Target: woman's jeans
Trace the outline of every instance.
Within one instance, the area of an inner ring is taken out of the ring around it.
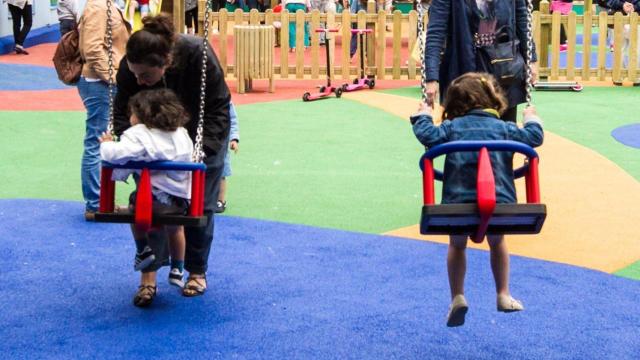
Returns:
[[[31,28],[32,24],[32,5],[25,5],[23,9],[20,9],[19,7],[9,4],[8,7],[11,14],[12,19],[13,23],[13,30],[14,40],[16,45],[23,46],[25,40]],[[24,21],[24,24],[21,23]]]
[[[292,20],[289,24],[289,46],[292,50],[296,48],[296,22]],[[297,10],[301,10],[306,11],[306,6],[302,4],[294,3],[296,4],[287,4],[286,8],[290,13],[295,14]],[[309,25],[306,21],[304,24],[304,46],[308,47],[310,44]]]
[[[100,178],[100,156],[99,149],[100,147],[99,138],[102,133],[106,131],[109,119],[109,101],[108,84],[103,81],[89,82],[82,76],[77,85],[79,94],[87,111],[86,128],[84,143],[84,149],[81,166],[81,177],[82,191],[85,203],[86,210],[91,211],[97,211],[99,204]]]

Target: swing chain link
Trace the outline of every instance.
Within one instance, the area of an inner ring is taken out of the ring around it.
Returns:
[[[195,141],[193,159],[196,162],[203,162],[205,155],[203,148],[203,133],[205,109],[206,87],[208,54],[207,52],[209,44],[208,45],[209,27],[209,17],[212,4],[212,0],[207,0],[205,8],[204,28],[203,39],[202,61],[201,72],[200,97],[199,112],[199,116]]]
[[[533,78],[532,69],[532,60],[533,44],[533,36],[532,31],[533,27],[532,23],[533,17],[532,15],[533,11],[533,4],[532,0],[527,0],[527,38],[526,61],[526,99],[527,107],[531,106],[532,100],[532,76]]]
[[[114,120],[114,78],[113,46],[112,19],[112,0],[107,0],[107,26],[106,30],[107,40],[108,64],[108,75],[109,111],[109,120],[108,124],[107,133],[114,136],[114,128],[113,124]]]
[[[421,88],[422,102],[427,102],[426,83],[427,83],[426,78],[425,54],[425,48],[426,44],[424,42],[426,37],[424,35],[424,9],[422,4],[422,0],[417,0],[418,22],[418,42],[420,53],[421,80]]]

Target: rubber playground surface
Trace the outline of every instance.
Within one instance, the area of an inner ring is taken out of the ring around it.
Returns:
[[[640,119],[632,107],[640,94],[640,87],[587,87],[580,93],[536,92],[533,99],[545,124],[545,144],[539,149],[542,199],[549,211],[541,235],[507,237],[511,254],[511,292],[525,303],[526,311],[514,314],[498,313],[485,243],[468,250],[466,293],[470,308],[464,327],[451,329],[444,326],[448,303],[445,238],[420,236],[418,226],[422,195],[418,160],[423,150],[412,134],[407,116],[416,110],[419,94],[416,81],[377,81],[376,89],[345,94],[341,97],[303,104],[300,96],[325,80],[276,80],[276,94],[266,93],[266,83],[255,81],[256,93],[236,94],[234,79],[228,80],[240,119],[241,151],[233,157],[233,174],[229,179],[228,210],[217,219],[208,275],[209,288],[204,297],[185,299],[165,282],[166,269],[160,272],[158,297],[150,309],[141,310],[130,305],[139,275],[130,270],[135,246],[125,225],[85,223],[79,177],[85,114],[76,89],[59,84],[50,63],[53,45],[34,46],[29,57],[0,56],[0,82],[0,175],[0,245],[4,278],[0,291],[0,353],[3,358],[128,358],[135,357],[254,358],[516,358],[635,359],[640,353],[640,314],[636,303],[640,289],[640,247],[636,224],[640,223]],[[124,184],[117,195],[122,203],[131,187]]]

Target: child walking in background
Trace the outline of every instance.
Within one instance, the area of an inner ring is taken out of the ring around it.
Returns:
[[[119,142],[114,142],[110,134],[103,134],[101,138],[100,154],[103,160],[116,164],[123,164],[130,161],[156,161],[163,160],[189,162],[192,158],[193,144],[184,126],[190,119],[174,92],[167,89],[141,91],[130,99],[129,106],[131,127],[122,134]],[[153,171],[151,175],[153,202],[153,212],[165,214],[186,214],[191,196],[191,173],[179,171]],[[134,305],[142,307],[150,305],[157,292],[156,279],[156,270],[163,265],[155,262],[155,256],[147,243],[147,233],[140,231],[133,224],[131,228],[137,250],[134,268],[142,271],[141,283],[134,297]],[[164,226],[168,235],[171,258],[170,284],[183,287],[185,244],[184,228],[180,226]],[[136,170],[118,169],[113,172],[114,180],[124,181]],[[135,206],[136,191],[130,195],[130,210]]]
[[[231,175],[231,162],[229,149],[237,153],[239,149],[239,127],[236,110],[232,102],[230,104],[230,120],[229,147],[225,155],[223,172],[220,184],[219,194],[215,212],[218,213],[223,213],[226,209],[226,190],[227,186],[226,182],[226,178]]]
[[[454,80],[449,87],[443,104],[445,121],[439,126],[434,126],[430,108],[425,104],[420,105],[419,112],[411,117],[414,133],[419,141],[427,147],[458,140],[511,140],[521,142],[533,147],[540,146],[543,141],[542,123],[533,107],[529,107],[524,110],[524,128],[519,128],[515,123],[502,121],[499,116],[507,109],[507,100],[492,74],[471,72],[463,75]],[[445,159],[442,203],[476,203],[477,156],[476,152],[455,152],[447,155]],[[467,235],[450,235],[447,264],[451,296],[451,303],[447,317],[447,326],[460,326],[464,323],[468,305],[464,296],[464,282],[466,270],[466,253]],[[503,235],[488,235],[487,239],[490,247],[491,266],[496,287],[497,303],[497,311],[510,312],[524,310],[522,303],[511,296],[509,288],[509,253]],[[497,203],[517,203],[513,172],[513,153],[504,151],[495,151],[490,154],[495,179]]]

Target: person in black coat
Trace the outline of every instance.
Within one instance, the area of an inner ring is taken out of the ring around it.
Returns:
[[[199,117],[201,74],[203,58],[203,39],[190,35],[176,34],[171,20],[166,14],[143,18],[144,28],[133,34],[127,44],[125,56],[122,60],[116,78],[118,87],[114,105],[114,131],[118,136],[130,126],[127,114],[127,105],[130,97],[145,89],[156,88],[169,88],[176,93],[190,116],[190,120],[185,126],[191,138],[195,142]],[[230,93],[225,81],[223,72],[216,56],[208,46],[206,90],[203,133],[203,149],[206,155],[204,162],[207,167],[205,178],[205,196],[204,213],[207,217],[207,226],[185,228],[186,248],[184,267],[190,274],[183,290],[184,296],[195,296],[203,294],[207,287],[205,275],[208,265],[208,259],[213,238],[214,224],[213,219],[219,188],[230,125]],[[141,281],[143,286],[155,286],[156,270],[166,263],[166,234],[156,233],[145,239],[135,239],[138,250],[138,256],[145,256],[141,252],[148,244],[154,251],[156,261],[144,269]]]
[[[424,65],[426,69],[426,91],[429,96],[434,96],[438,90],[443,97],[449,83],[460,75],[482,69],[478,64],[477,50],[473,35],[480,33],[492,33],[503,27],[509,30],[512,35],[520,41],[519,50],[525,59],[527,47],[527,0],[433,0],[429,9],[429,21],[425,48]],[[512,121],[516,120],[518,104],[525,102],[526,88],[524,79],[511,85],[507,88],[503,89],[508,99],[508,110],[503,114],[502,119]],[[532,52],[532,81],[536,80],[537,74],[535,47]]]

